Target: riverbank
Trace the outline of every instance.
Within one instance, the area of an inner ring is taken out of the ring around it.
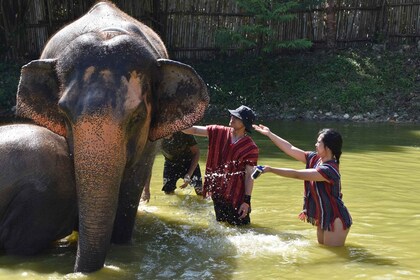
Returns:
[[[378,112],[369,113],[371,112],[352,115],[346,113],[344,114],[335,114],[331,112],[327,112],[317,111],[319,112],[310,111],[303,113],[293,114],[293,112],[275,113],[257,111],[257,117],[256,122],[273,121],[280,120],[295,121],[328,121],[351,122],[361,122],[384,123],[388,122],[397,123],[420,123],[420,119],[419,116],[410,116],[406,114],[399,115],[397,112],[391,115],[382,115]],[[218,109],[211,105],[206,112],[204,118],[199,122],[203,124],[211,122],[215,119],[221,119],[229,117],[227,109]],[[17,118],[12,115],[0,115],[0,125],[4,124],[28,122],[28,120]],[[229,109],[234,109],[233,107]]]
[[[403,48],[391,52],[380,48],[368,48],[360,50],[349,49],[334,52],[316,51],[256,57],[241,55],[230,57],[220,57],[210,61],[182,61],[193,66],[207,84],[210,96],[210,105],[205,114],[204,120],[227,117],[227,109],[235,108],[244,103],[256,110],[259,120],[297,120],[365,122],[407,122],[420,123],[420,61],[419,50]],[[14,114],[13,110],[21,66],[0,64],[0,73],[3,77],[0,82],[0,119],[10,119]]]
[[[416,114],[410,114],[402,109],[397,112],[393,112],[389,113],[381,111],[349,114],[350,113],[336,113],[329,111],[321,111],[323,110],[316,111],[298,112],[292,109],[289,111],[282,111],[271,106],[268,104],[266,108],[259,108],[255,109],[257,116],[257,121],[268,121],[281,120],[296,121],[300,120],[309,121],[329,121],[352,122],[364,122],[383,123],[387,122],[400,123],[420,123],[420,111]],[[209,107],[204,117],[204,120],[220,119],[229,115],[227,109],[234,109],[235,106],[227,108],[219,108],[215,106],[209,106]]]
[[[260,119],[271,120],[315,120],[369,122],[420,122],[420,57],[417,49],[389,51],[368,48],[361,50],[344,50],[331,53],[318,51],[268,57],[250,58],[243,56],[216,59],[210,63],[200,62],[190,62],[208,85],[210,94],[211,104],[206,114],[206,118],[226,116],[226,110],[245,104],[255,109]]]

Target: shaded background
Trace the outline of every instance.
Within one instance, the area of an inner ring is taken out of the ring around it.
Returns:
[[[387,47],[417,44],[420,37],[420,0],[337,0],[317,1],[302,1],[310,4],[291,12],[296,16],[293,20],[284,23],[266,22],[275,30],[280,41],[292,40],[305,38],[311,40],[314,48],[329,48],[333,47],[344,48],[386,43]],[[257,20],[240,8],[236,0],[145,0],[141,1],[115,0],[114,3],[123,11],[153,28],[162,38],[169,50],[171,57],[175,59],[211,59],[219,55],[220,49],[215,43],[215,37],[218,29],[223,28],[234,30],[246,24],[251,24]],[[60,28],[84,14],[97,1],[89,0],[0,0],[0,59],[7,61],[23,58],[27,60],[37,58],[49,37]],[[242,46],[234,46],[230,51],[234,52]]]

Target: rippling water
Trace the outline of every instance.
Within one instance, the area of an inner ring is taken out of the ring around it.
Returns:
[[[354,222],[344,248],[328,248],[317,244],[315,228],[296,219],[302,204],[303,182],[268,174],[263,175],[255,181],[252,203],[251,226],[238,228],[215,222],[212,203],[196,196],[192,188],[177,190],[175,195],[165,195],[161,192],[163,159],[160,155],[155,162],[150,202],[139,207],[133,243],[125,246],[111,246],[104,269],[88,276],[71,273],[75,257],[75,242],[63,243],[45,254],[29,258],[12,257],[0,255],[0,279],[260,279],[420,279],[420,199],[417,191],[420,186],[420,125],[386,124],[302,123],[281,122],[269,125],[271,129],[297,146],[306,150],[314,148],[317,131],[323,127],[335,127],[343,134],[344,144],[341,166],[344,201],[352,215]],[[254,138],[261,150],[259,164],[297,168],[305,168],[301,164],[286,157],[266,138],[254,133]],[[202,172],[204,171],[207,140],[200,138]]]

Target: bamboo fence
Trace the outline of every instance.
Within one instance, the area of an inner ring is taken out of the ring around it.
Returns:
[[[420,0],[337,0],[315,6],[303,11],[294,11],[295,18],[291,21],[272,26],[276,31],[276,38],[282,41],[305,38],[310,39],[316,48],[327,48],[327,27],[326,20],[328,13],[334,19],[335,33],[334,43],[337,48],[342,48],[366,46],[374,44],[386,44],[390,46],[413,45],[419,44],[420,36]],[[218,54],[220,50],[215,43],[215,36],[219,28],[226,28],[234,30],[243,25],[254,23],[254,18],[244,13],[238,6],[235,0],[115,0],[114,3],[123,11],[150,26],[161,36],[173,59],[206,59],[211,58]],[[2,47],[5,55],[0,55],[5,58],[12,48],[12,53],[28,57],[38,57],[49,37],[60,28],[84,14],[94,4],[96,0],[0,0],[1,6],[0,17],[4,19],[0,26],[0,37],[4,41]],[[7,21],[6,14],[12,12],[13,6],[24,1],[28,6],[22,21],[14,24]],[[332,11],[327,9],[327,3],[335,3]]]

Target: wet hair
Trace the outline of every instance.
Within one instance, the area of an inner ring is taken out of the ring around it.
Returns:
[[[338,132],[333,129],[325,128],[321,130],[320,130],[318,134],[318,136],[323,136],[322,139],[323,144],[324,142],[324,146],[328,147],[332,152],[338,164],[339,160],[342,153],[342,138],[339,132]]]

